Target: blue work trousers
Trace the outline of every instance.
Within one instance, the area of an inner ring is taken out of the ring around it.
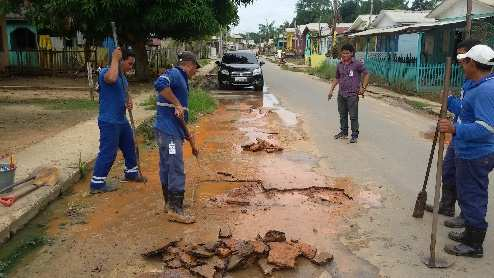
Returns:
[[[156,130],[156,136],[159,149],[160,158],[159,167],[160,180],[163,187],[167,189],[168,193],[183,193],[185,190],[185,173],[183,155],[183,146],[184,140],[177,136],[172,136]]]
[[[139,174],[139,170],[137,164],[135,149],[132,130],[129,123],[127,122],[123,124],[116,124],[100,121],[97,122],[100,130],[100,140],[99,153],[96,160],[91,181],[91,188],[103,188],[106,184],[106,179],[116,157],[118,149],[122,151],[125,161],[125,167],[124,171],[126,179],[133,180],[137,178]]]

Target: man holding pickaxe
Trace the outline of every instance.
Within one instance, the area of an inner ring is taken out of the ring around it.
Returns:
[[[183,206],[185,191],[185,176],[183,154],[183,145],[184,139],[189,140],[194,155],[197,156],[198,152],[194,138],[189,132],[185,124],[188,119],[188,101],[189,87],[188,80],[194,76],[200,67],[194,54],[186,51],[179,55],[178,66],[168,70],[157,79],[154,84],[157,95],[157,110],[155,126],[160,156],[160,178],[165,204],[165,209],[168,213],[170,221],[187,224],[195,223],[195,218],[184,211]]]
[[[113,53],[110,67],[106,67],[101,70],[98,81],[100,86],[99,101],[99,111],[98,124],[100,131],[100,147],[90,185],[90,192],[93,194],[113,191],[118,188],[118,182],[110,182],[106,180],[109,172],[116,157],[119,148],[122,152],[125,160],[124,181],[145,182],[146,178],[141,175],[137,165],[137,160],[132,129],[126,117],[126,109],[132,110],[133,106],[131,98],[127,96],[126,90],[128,86],[128,81],[123,74],[131,70],[135,62],[135,55],[129,51],[116,48]]]

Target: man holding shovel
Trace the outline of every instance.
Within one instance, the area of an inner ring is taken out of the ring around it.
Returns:
[[[194,76],[200,67],[194,54],[186,51],[179,55],[178,66],[168,70],[157,79],[154,84],[157,94],[157,110],[155,126],[160,156],[160,178],[165,204],[165,209],[168,213],[170,221],[188,224],[195,223],[195,218],[184,211],[183,206],[185,191],[185,176],[183,154],[183,143],[185,138],[190,142],[194,155],[199,155],[195,144],[194,137],[189,133],[185,124],[188,119],[188,101],[189,87],[188,80]]]
[[[456,177],[455,156],[453,141],[449,145],[443,162],[442,191],[439,209],[439,214],[450,217],[455,216],[455,206],[457,199]],[[448,96],[448,111],[455,115],[453,123],[457,123],[459,114],[461,113],[462,101],[466,93],[475,83],[471,80],[466,79],[463,84],[460,97],[452,96]],[[467,40],[460,42],[457,47],[457,54],[466,54],[473,46],[481,44],[480,41],[473,39],[467,39]],[[451,228],[464,228],[464,219],[461,213],[456,217],[445,221],[444,225]],[[433,208],[432,205],[426,205],[426,211],[432,212]],[[464,60],[457,60],[461,64]]]
[[[494,65],[494,50],[485,45],[476,45],[465,54],[459,54],[457,59],[461,60],[466,79],[472,80],[472,84],[464,98],[458,120],[454,125],[447,119],[440,120],[437,127],[441,132],[454,134],[453,143],[455,154],[456,179],[459,205],[465,220],[465,231],[458,233],[452,232],[447,236],[451,239],[461,243],[457,245],[447,245],[444,250],[449,254],[479,258],[483,256],[483,243],[487,228],[487,223],[485,219],[487,211],[489,174],[494,168],[494,75],[491,71]]]
[[[136,155],[132,129],[126,117],[126,109],[132,110],[133,106],[131,98],[126,96],[126,90],[128,83],[123,73],[129,72],[132,68],[135,62],[135,55],[128,51],[123,51],[119,48],[116,48],[113,53],[110,67],[106,67],[101,70],[98,81],[100,86],[99,101],[99,111],[98,124],[100,131],[100,144],[99,153],[96,160],[93,174],[90,185],[90,191],[92,194],[109,192],[116,190],[118,186],[117,182],[107,182],[107,176],[116,157],[118,149],[122,151],[125,161],[124,180],[128,181],[145,182],[146,178],[141,175],[137,165]]]

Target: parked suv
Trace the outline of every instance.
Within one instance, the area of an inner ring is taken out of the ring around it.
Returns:
[[[255,54],[250,51],[232,51],[224,54],[221,61],[215,62],[219,65],[218,77],[219,89],[225,89],[229,87],[247,87],[254,86],[256,91],[263,91],[264,84],[263,73],[261,68],[265,63],[261,61],[258,61]]]

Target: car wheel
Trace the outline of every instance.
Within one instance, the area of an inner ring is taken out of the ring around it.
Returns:
[[[263,87],[265,86],[261,85],[257,85],[256,87],[255,85],[255,90],[259,92],[262,92],[263,91]]]
[[[218,86],[220,90],[224,90],[227,89],[226,85],[219,81],[218,82]]]

